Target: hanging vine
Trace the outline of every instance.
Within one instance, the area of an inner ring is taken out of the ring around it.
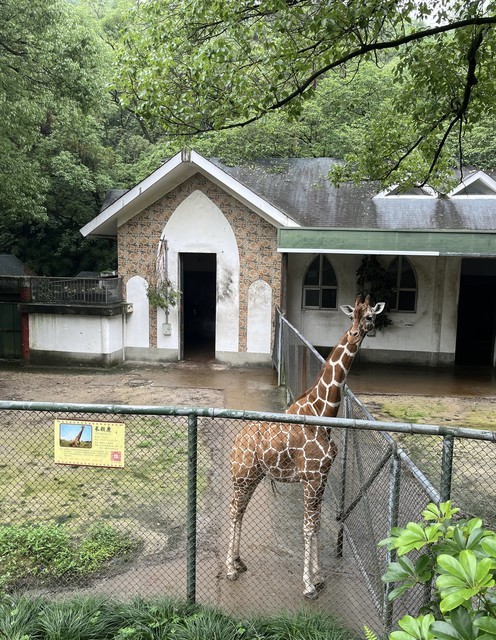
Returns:
[[[358,290],[365,296],[369,294],[372,306],[378,302],[386,302],[386,311],[389,307],[389,304],[393,291],[387,277],[386,269],[380,264],[376,256],[372,255],[366,255],[362,260],[359,267],[356,272],[357,277],[356,282]],[[376,328],[382,330],[394,323],[386,313],[382,313],[376,317]]]

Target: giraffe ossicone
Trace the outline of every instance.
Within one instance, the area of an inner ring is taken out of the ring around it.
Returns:
[[[328,428],[320,426],[280,423],[250,422],[238,433],[231,451],[231,474],[233,486],[233,495],[230,512],[230,537],[226,563],[228,580],[236,580],[247,568],[240,556],[240,543],[243,515],[256,488],[265,475],[280,482],[299,482],[303,484],[304,498],[304,566],[303,570],[304,596],[313,599],[317,597],[319,588],[325,583],[318,561],[318,533],[323,497],[329,471],[338,451]],[[365,336],[375,328],[375,317],[383,311],[385,303],[381,302],[371,307],[369,297],[358,296],[354,306],[344,305],[340,308],[351,318],[352,324],[329,355],[315,384],[287,409],[287,413],[294,414],[333,417],[337,415],[347,374]]]

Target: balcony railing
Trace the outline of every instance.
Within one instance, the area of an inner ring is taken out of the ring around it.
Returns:
[[[105,305],[123,302],[123,292],[122,279],[118,277],[70,278],[31,277],[31,290],[32,302],[36,303],[53,304],[98,305]]]

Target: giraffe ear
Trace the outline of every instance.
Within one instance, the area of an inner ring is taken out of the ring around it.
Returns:
[[[353,317],[354,309],[351,305],[341,305],[340,308],[343,312],[346,315],[351,318]]]
[[[376,315],[380,314],[384,309],[385,305],[385,302],[381,302],[379,303],[378,303],[373,307],[372,312]]]

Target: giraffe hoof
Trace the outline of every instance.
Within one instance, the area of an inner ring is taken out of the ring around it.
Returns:
[[[318,597],[318,593],[316,588],[311,589],[313,590],[305,591],[303,594],[306,599],[311,600],[316,600]]]
[[[319,592],[323,590],[326,586],[326,584],[324,580],[321,580],[315,584],[315,588],[317,592]]]
[[[235,561],[235,568],[237,572],[245,572],[247,571],[247,567],[245,563],[241,560],[239,559]]]
[[[238,578],[238,572],[230,572],[226,574],[226,578],[231,581],[236,581]]]

